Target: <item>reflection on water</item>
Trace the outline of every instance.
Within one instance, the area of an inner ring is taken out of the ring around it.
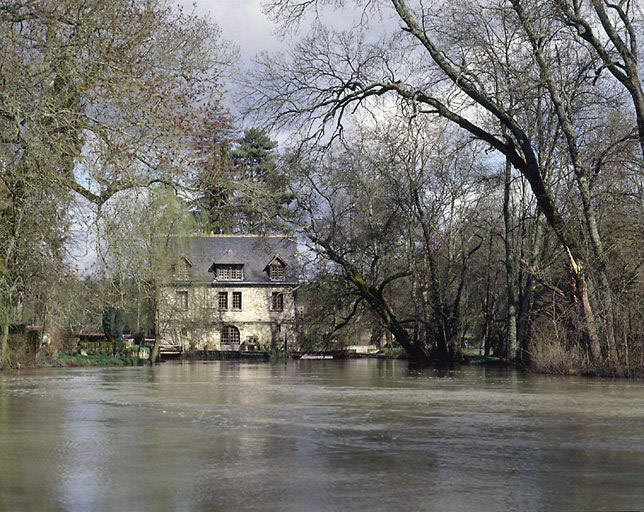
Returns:
[[[644,505],[644,384],[640,382],[594,380],[522,374],[508,370],[467,367],[455,370],[411,370],[401,361],[356,360],[352,361],[301,361],[275,365],[232,362],[166,363],[156,368],[55,369],[0,376],[0,510],[401,510],[634,510]]]

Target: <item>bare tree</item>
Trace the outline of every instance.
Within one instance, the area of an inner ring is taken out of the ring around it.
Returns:
[[[320,137],[329,124],[334,123],[336,134],[342,134],[342,121],[349,112],[361,107],[376,114],[390,96],[407,105],[417,115],[436,115],[451,121],[502,154],[526,180],[546,221],[557,237],[566,259],[571,281],[571,294],[578,306],[583,331],[593,359],[602,357],[596,316],[587,282],[587,271],[591,262],[564,204],[558,204],[555,192],[547,182],[547,160],[543,160],[539,134],[534,130],[532,113],[512,101],[519,91],[532,91],[541,84],[550,65],[544,56],[545,66],[539,62],[543,44],[553,41],[540,36],[537,42],[531,32],[531,21],[525,18],[521,2],[456,2],[427,5],[420,3],[411,6],[404,0],[374,2],[381,9],[392,9],[402,26],[400,31],[375,42],[358,33],[335,32],[319,27],[295,46],[289,57],[265,57],[259,62],[256,75],[247,84],[256,109],[277,124],[301,127],[311,137]],[[557,64],[557,41],[548,47],[563,81],[548,89],[548,96],[539,96],[538,102],[546,101],[557,115],[555,130],[564,133],[573,171],[578,183],[591,240],[594,236],[592,200],[586,190],[587,176],[581,165],[575,165],[575,150],[579,154],[578,139],[564,122],[571,119],[573,107],[559,108],[566,101],[555,93],[566,87],[566,100],[574,98],[591,81],[588,62],[579,61],[570,72]],[[498,59],[493,64],[503,70],[508,79],[498,83],[485,51],[472,43],[472,23],[476,23],[486,17],[487,51],[510,46],[509,61]],[[286,23],[292,23],[309,11],[329,2],[279,0],[268,4],[269,10]],[[509,43],[495,31],[504,24],[511,26]],[[377,18],[364,12],[363,23]],[[531,40],[535,41],[530,54],[525,51]],[[598,244],[594,250],[596,256],[603,251]]]
[[[20,244],[25,245],[24,251],[40,251],[38,240],[23,236],[33,214],[29,209],[30,201],[46,191],[64,206],[79,198],[99,212],[108,200],[123,190],[159,183],[175,185],[186,182],[186,172],[194,161],[194,141],[205,121],[221,115],[221,76],[229,61],[230,54],[215,25],[207,19],[185,14],[162,0],[145,1],[133,0],[75,2],[70,1],[37,0],[32,2],[0,1],[0,34],[4,49],[0,57],[0,199],[2,206],[2,258],[6,264],[0,271],[0,309],[3,313],[3,352],[6,356],[7,325],[26,275],[15,264],[22,260],[15,251]]]
[[[639,74],[638,61],[638,33],[641,33],[642,6],[640,0],[621,0],[617,2],[611,2],[607,0],[590,0],[586,3],[582,0],[554,0],[554,4],[560,12],[565,23],[575,29],[576,33],[598,57],[602,63],[596,69],[597,76],[605,68],[623,85],[630,95],[635,109],[637,127],[642,154],[644,157],[644,94]]]
[[[289,220],[308,240],[312,249],[334,264],[343,280],[350,285],[352,301],[349,314],[339,322],[339,327],[347,324],[356,313],[361,304],[367,304],[413,361],[426,364],[430,359],[429,352],[423,341],[410,336],[401,318],[405,313],[398,309],[395,294],[389,290],[393,284],[410,275],[404,250],[405,238],[391,233],[401,233],[402,221],[400,206],[392,198],[388,187],[384,187],[379,170],[365,153],[368,149],[360,144],[352,149],[341,147],[329,152],[297,152],[288,158],[296,198],[295,207]]]

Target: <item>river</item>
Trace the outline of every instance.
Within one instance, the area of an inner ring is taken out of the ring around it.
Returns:
[[[0,376],[0,511],[134,511],[242,511],[342,511],[349,510],[470,511],[644,510],[644,382],[535,375],[509,370],[469,366],[455,369],[410,369],[405,362],[381,360],[303,361],[276,364],[233,362],[167,362],[155,367],[29,370]]]

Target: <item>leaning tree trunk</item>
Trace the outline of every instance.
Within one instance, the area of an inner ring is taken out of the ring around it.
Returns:
[[[387,328],[392,334],[396,340],[403,348],[412,361],[419,364],[426,364],[430,363],[430,359],[428,355],[420,344],[421,343],[415,343],[410,338],[407,332],[398,322],[395,321],[387,324]]]
[[[365,286],[363,281],[360,278],[357,283],[361,294],[367,301],[384,322],[385,326],[392,334],[413,362],[420,364],[427,364],[431,362],[431,359],[419,340],[412,340],[406,330],[400,323],[397,318],[384,299],[380,290],[369,286]]]
[[[377,286],[366,282],[358,269],[332,248],[328,242],[310,234],[312,240],[323,248],[328,258],[343,267],[345,277],[355,288],[359,296],[367,302],[388,330],[405,351],[412,361],[421,364],[429,364],[431,360],[422,342],[412,340],[405,329],[401,324],[385,299],[384,292],[387,285],[400,278],[409,276],[409,271],[400,272],[387,277]]]

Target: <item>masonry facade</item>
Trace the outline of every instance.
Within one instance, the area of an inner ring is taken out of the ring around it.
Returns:
[[[283,235],[200,235],[196,236],[173,236],[162,240],[169,264],[168,278],[157,292],[157,332],[162,346],[174,346],[184,350],[244,351],[297,349],[299,337],[296,288],[297,284],[297,244],[294,238]]]

